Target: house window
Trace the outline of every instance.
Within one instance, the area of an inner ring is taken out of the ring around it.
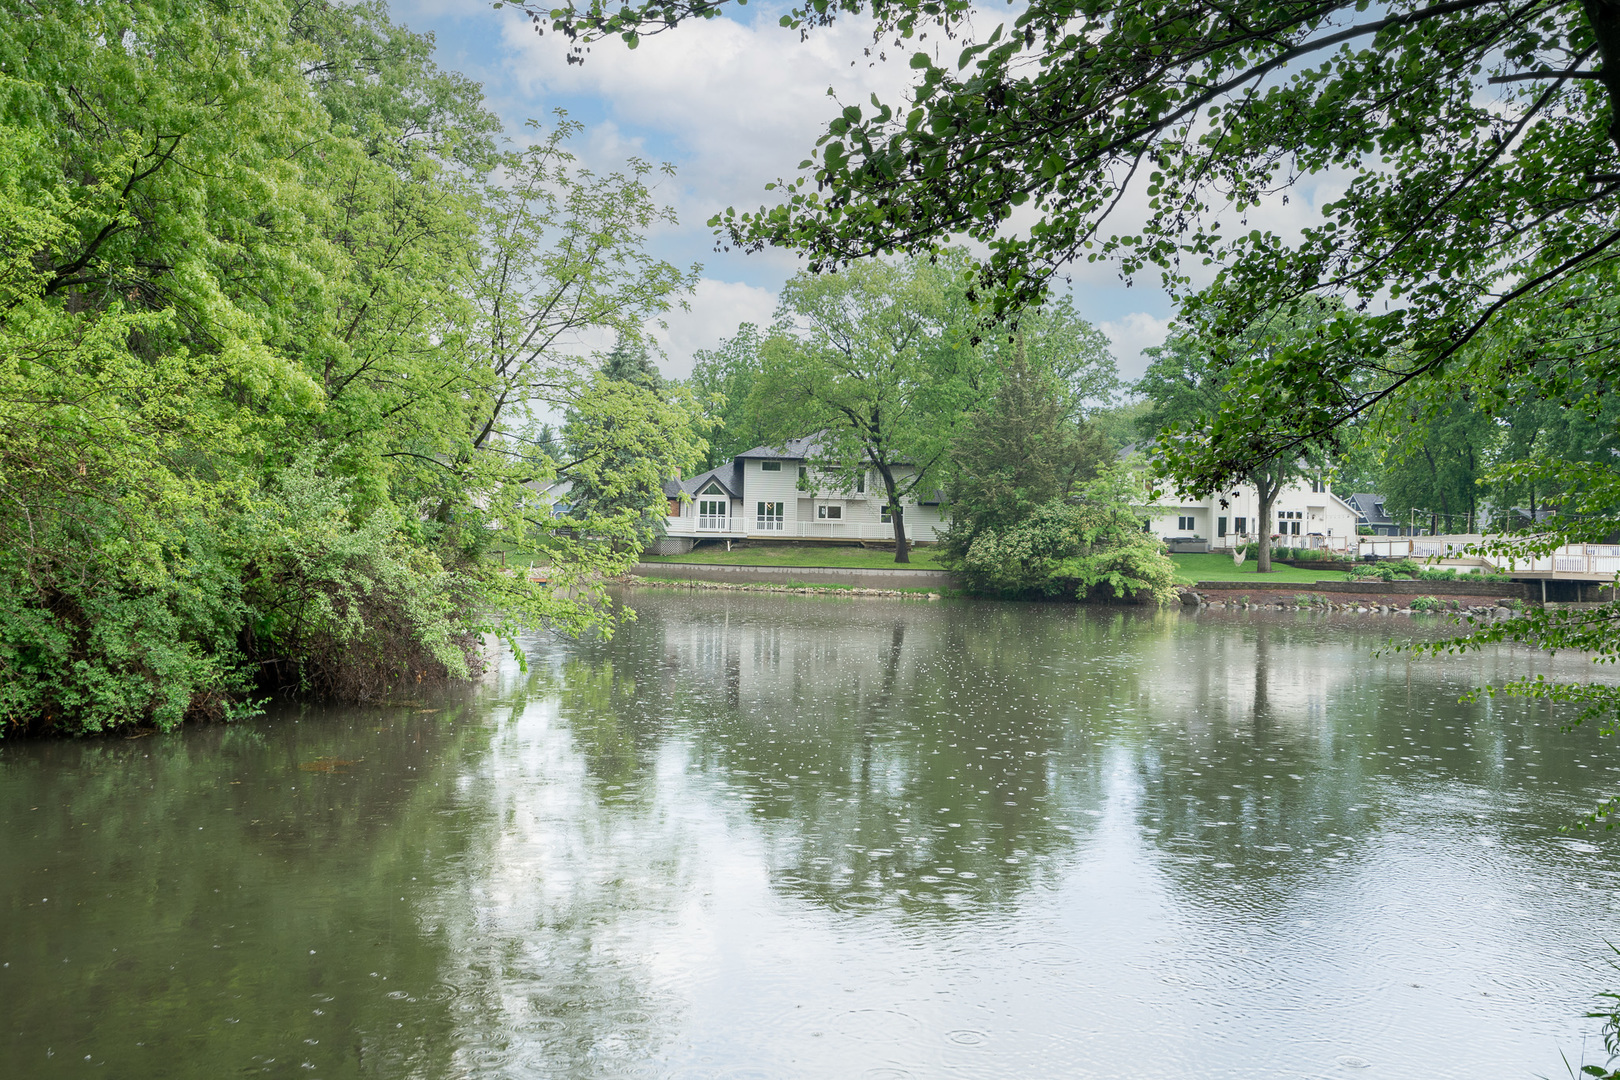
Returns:
[[[1311,492],[1318,493],[1325,493],[1325,483],[1319,478],[1312,481]]]
[[[699,515],[698,526],[699,530],[708,529],[723,530],[727,528],[727,518],[728,500],[721,498],[711,498],[705,497],[699,499],[698,505]]]
[[[1291,526],[1291,535],[1300,535],[1300,530],[1301,524],[1299,520],[1294,520],[1289,523]]]
[[[1222,516],[1217,518],[1217,537],[1226,537],[1228,530],[1228,520],[1226,516]]]
[[[1247,521],[1246,517],[1239,516],[1234,518],[1234,532],[1239,535],[1247,535]]]
[[[840,520],[842,516],[842,505],[819,505],[817,515],[819,519]]]
[[[867,477],[866,470],[862,469],[857,471],[855,489],[857,493],[866,493],[866,483]]]
[[[779,461],[762,461],[759,468],[763,472],[780,472],[783,464]]]
[[[1195,520],[1193,516],[1178,516],[1178,531],[1195,531]]]
[[[805,485],[808,480],[808,471],[807,466],[802,465],[797,468],[798,479],[801,486]]]
[[[758,502],[756,518],[758,531],[782,531],[784,527],[784,503],[779,502]]]
[[[880,508],[880,522],[886,524],[891,523],[892,517],[891,512],[891,508],[887,503]]]

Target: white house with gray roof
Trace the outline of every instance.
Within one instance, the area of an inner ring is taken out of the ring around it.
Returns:
[[[666,481],[664,488],[668,503],[666,534],[670,541],[660,549],[675,554],[701,539],[808,539],[855,542],[893,540],[893,526],[880,475],[868,468],[853,473],[816,466],[816,436],[809,436],[776,447],[758,446],[736,456],[730,463],[687,479]],[[945,525],[937,491],[907,498],[902,505],[907,538],[913,542],[932,543]],[[909,478],[913,467],[897,464],[895,473]]]

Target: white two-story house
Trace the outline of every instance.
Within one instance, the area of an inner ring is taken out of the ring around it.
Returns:
[[[781,447],[758,446],[737,456],[728,464],[687,479],[666,481],[665,492],[668,499],[667,542],[659,547],[662,553],[680,553],[700,539],[810,539],[848,542],[893,540],[893,523],[880,476],[873,469],[857,469],[853,475],[817,467],[815,436],[790,440]],[[931,489],[904,499],[902,506],[908,541],[931,543],[945,524],[937,493]],[[896,475],[909,477],[913,471],[910,466],[895,466]]]
[[[1172,496],[1161,505],[1161,512],[1150,524],[1150,532],[1169,541],[1207,540],[1212,550],[1226,550],[1259,539],[1259,499],[1255,488],[1245,483],[1203,498],[1189,499]],[[1355,507],[1332,493],[1321,480],[1296,480],[1285,487],[1274,500],[1271,530],[1279,545],[1295,547],[1335,546],[1333,542],[1356,537],[1359,514]]]

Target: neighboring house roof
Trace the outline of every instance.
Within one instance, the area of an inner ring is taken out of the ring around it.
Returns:
[[[1385,512],[1385,496],[1373,493],[1353,493],[1346,502],[1357,511],[1365,524],[1372,525],[1393,525],[1397,523]]]
[[[778,446],[756,446],[737,455],[731,462],[693,477],[689,480],[667,480],[662,484],[666,497],[695,496],[700,489],[712,481],[718,482],[731,498],[744,498],[743,463],[746,459],[805,461],[816,459],[821,450],[821,432],[800,438],[793,438]],[[940,504],[944,498],[944,491],[936,489],[931,496],[919,497],[919,502],[926,505]],[[904,461],[896,461],[896,465],[909,465]]]
[[[574,481],[570,478],[555,478],[550,481],[543,483],[535,481],[526,481],[525,486],[538,493],[555,501],[561,500],[571,492]]]
[[[1348,500],[1338,496],[1330,490],[1324,490],[1323,494],[1329,499],[1336,502],[1351,514],[1359,518],[1360,512],[1356,506]]]

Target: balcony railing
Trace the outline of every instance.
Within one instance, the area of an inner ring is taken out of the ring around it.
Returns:
[[[760,519],[757,514],[743,515],[698,515],[694,517],[671,517],[667,519],[667,532],[674,536],[711,535],[719,534],[734,537],[767,534],[773,537],[842,540],[865,540],[892,541],[894,535],[891,523],[846,521],[794,521],[771,518]],[[907,536],[914,541],[933,541],[940,526],[933,523],[915,523],[907,521]]]

